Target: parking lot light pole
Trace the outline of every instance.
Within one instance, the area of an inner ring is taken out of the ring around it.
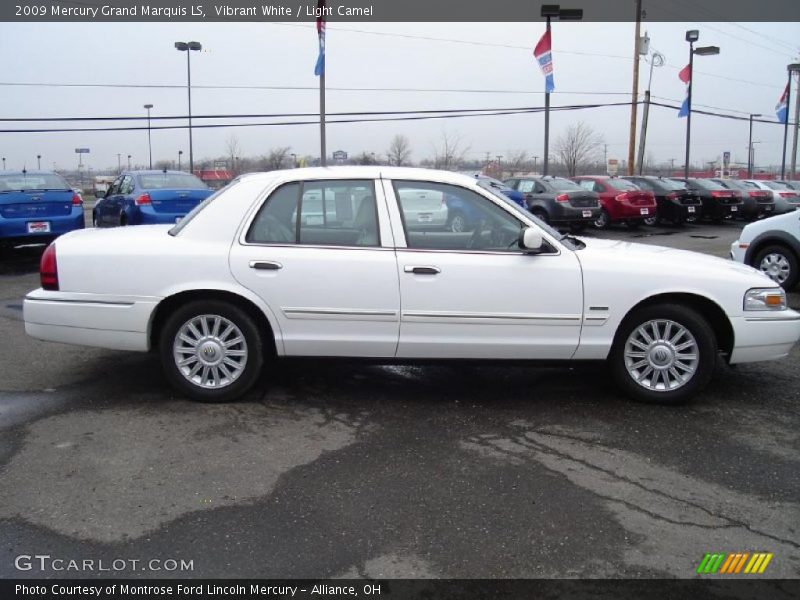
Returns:
[[[753,164],[753,119],[756,117],[761,117],[763,114],[749,114],[749,132],[748,151],[748,155],[747,172],[748,178],[752,178]]]
[[[181,168],[181,161],[183,152],[184,151],[180,150],[178,152],[178,169],[180,172]]]
[[[152,169],[152,157],[151,134],[151,116],[150,111],[153,107],[153,104],[145,104],[144,107],[147,111],[147,124],[148,140],[149,162],[149,168]]]
[[[40,170],[41,170],[41,155],[39,154],[37,154],[37,169]]]
[[[583,9],[563,9],[558,5],[541,5],[541,16],[546,19],[546,31],[549,33],[551,29],[551,18],[557,18],[560,20],[582,20],[583,14]],[[546,88],[545,95],[545,112],[544,135],[544,146],[542,176],[548,175],[549,161],[549,136],[550,104],[550,93]]]
[[[790,108],[792,80],[793,75],[795,72],[800,73],[800,63],[794,63],[788,65],[787,69],[788,73],[788,89],[786,101],[787,105],[787,112],[786,119],[784,123],[784,134],[782,152],[781,175],[781,180],[785,179],[786,163],[786,155],[789,127],[789,123],[791,120],[791,112]]]
[[[191,51],[199,51],[203,48],[199,42],[193,41],[188,42],[175,42],[174,46],[179,51],[185,51],[187,56],[187,82],[188,104],[188,118],[189,140],[189,172],[193,174],[193,151],[192,128],[191,105],[191,74],[190,59]]]
[[[4,172],[6,169],[6,158],[4,157],[2,157],[2,163]]]
[[[689,175],[691,123],[693,83],[694,78],[693,73],[693,60],[695,55],[706,56],[719,54],[720,48],[715,46],[710,46],[694,48],[694,44],[699,38],[699,30],[690,30],[686,32],[685,39],[690,45],[689,79],[687,93],[687,117],[686,140],[685,154],[684,175],[684,179],[688,179]]]
[[[127,157],[128,170],[131,170],[131,161],[132,155],[128,154]]]

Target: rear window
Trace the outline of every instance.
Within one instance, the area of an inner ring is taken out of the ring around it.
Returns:
[[[633,183],[629,181],[623,179],[613,178],[603,180],[604,183],[613,188],[617,190],[624,191],[638,190],[639,188]]]
[[[552,178],[554,179],[543,180],[549,185],[556,190],[561,191],[570,191],[581,190],[582,188],[574,182],[570,180],[562,178]]]
[[[775,181],[762,181],[766,186],[774,190],[790,190],[793,189],[789,186],[787,184]]]
[[[237,185],[239,181],[235,181],[218,190],[214,193],[206,198],[196,206],[172,228],[169,230],[169,234],[173,236],[177,235],[184,227],[212,202],[222,195],[223,193],[228,191]]]
[[[667,189],[675,191],[687,189],[686,183],[669,179],[658,179],[658,183]]]
[[[65,191],[71,189],[70,185],[60,176],[56,174],[20,174],[0,174],[0,191],[21,191],[54,190]]]
[[[199,179],[193,175],[186,173],[156,173],[154,174],[139,174],[138,179],[141,187],[148,190],[169,189],[207,189],[207,186]]]
[[[725,190],[726,188],[710,180],[706,179],[696,179],[692,182],[698,187],[705,190]]]

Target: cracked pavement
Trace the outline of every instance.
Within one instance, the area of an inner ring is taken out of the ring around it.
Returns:
[[[13,558],[20,554],[48,554],[62,558],[192,559],[192,572],[126,570],[111,575],[130,577],[447,577],[460,578],[693,577],[704,552],[772,551],[771,578],[800,577],[800,429],[798,349],[782,361],[729,368],[720,364],[708,389],[694,404],[682,407],[641,406],[619,397],[602,365],[561,368],[446,366],[371,366],[353,362],[287,361],[242,402],[226,405],[198,405],[174,396],[153,356],[37,342],[24,336],[20,307],[23,294],[37,286],[36,251],[28,250],[4,257],[0,266],[0,528],[2,577],[94,577],[103,573],[16,571]],[[635,240],[724,254],[738,229],[733,225],[693,227],[672,236],[645,228]],[[603,236],[631,237],[622,227]],[[790,304],[800,308],[800,295],[791,294]]]

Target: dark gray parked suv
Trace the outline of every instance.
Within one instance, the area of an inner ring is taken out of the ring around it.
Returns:
[[[523,193],[528,210],[545,222],[558,225],[567,225],[574,231],[580,231],[593,221],[598,218],[601,209],[598,195],[583,188],[574,182],[565,178],[545,176],[546,177],[527,177],[513,178],[505,180],[506,185]]]

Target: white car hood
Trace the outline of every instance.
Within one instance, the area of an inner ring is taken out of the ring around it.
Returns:
[[[622,241],[581,237],[587,248],[575,252],[584,267],[590,269],[595,265],[616,265],[617,269],[638,272],[643,268],[652,273],[690,278],[720,276],[731,279],[750,280],[752,286],[775,287],[775,283],[761,272],[748,266],[729,260],[691,251]]]

